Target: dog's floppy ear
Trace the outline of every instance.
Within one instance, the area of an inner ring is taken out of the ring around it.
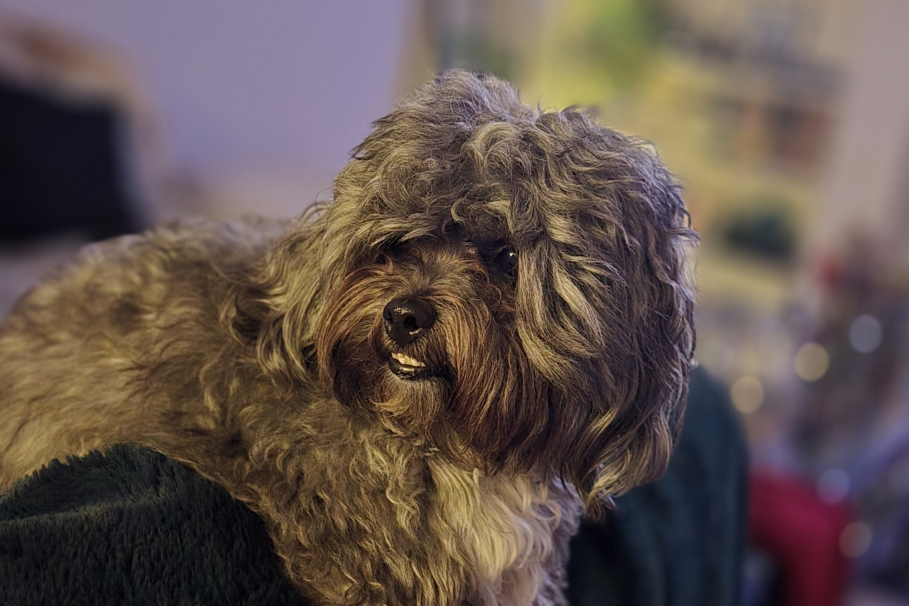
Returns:
[[[571,109],[540,114],[533,128],[524,130],[521,146],[512,155],[533,154],[525,163],[527,175],[513,169],[509,175],[521,220],[537,229],[527,231],[518,290],[518,331],[531,362],[559,391],[559,399],[576,411],[582,429],[561,433],[562,448],[568,453],[563,472],[584,493],[588,506],[601,502],[604,495],[622,493],[641,483],[655,479],[665,470],[680,425],[695,341],[693,314],[694,289],[686,254],[696,235],[689,225],[679,185],[648,144],[598,125],[587,114]],[[532,239],[534,231],[547,237]]]
[[[613,355],[610,371],[616,384],[616,402],[606,402],[577,444],[574,459],[586,473],[579,485],[585,493],[588,508],[603,503],[603,496],[623,493],[637,485],[655,480],[664,472],[680,432],[695,344],[694,311],[694,288],[687,257],[688,250],[698,235],[691,229],[678,184],[647,146],[636,146],[624,150],[638,174],[613,190],[624,218],[620,223],[621,244],[617,249],[624,258],[620,264],[623,274],[614,287],[622,292],[624,333],[614,341],[623,343],[621,361]],[[604,175],[605,179],[614,180],[616,175]]]
[[[324,282],[324,276],[332,274],[321,271],[326,255],[322,254],[325,226],[324,217],[312,217],[324,210],[320,207],[313,207],[272,248],[257,266],[250,268],[247,274],[233,277],[232,292],[221,311],[222,320],[236,340],[244,345],[255,347],[259,365],[274,379],[287,384],[313,382],[312,360],[318,323],[321,317],[323,291],[328,287]]]

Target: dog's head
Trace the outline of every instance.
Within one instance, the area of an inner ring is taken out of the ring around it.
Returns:
[[[581,111],[539,112],[524,106],[511,85],[488,76],[457,71],[445,73],[380,121],[336,179],[333,202],[289,234],[267,260],[251,305],[236,317],[238,325],[256,335],[262,365],[293,382],[325,387],[343,404],[371,408],[400,429],[425,435],[448,456],[491,471],[506,470],[570,479],[593,502],[599,494],[620,492],[659,475],[667,463],[683,408],[694,342],[692,289],[686,267],[686,243],[694,239],[676,182],[647,145],[598,125]]]

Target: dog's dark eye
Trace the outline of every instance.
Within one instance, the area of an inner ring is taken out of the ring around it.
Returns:
[[[495,269],[504,273],[511,273],[518,267],[518,254],[512,247],[508,246],[499,251],[494,258],[492,264]]]

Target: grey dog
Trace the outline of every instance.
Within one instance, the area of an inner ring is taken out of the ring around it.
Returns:
[[[75,262],[44,281],[20,301],[0,331],[0,490],[52,460],[128,442],[144,444],[186,464],[262,516],[290,580],[316,605],[395,604],[414,606],[562,604],[567,546],[582,513],[664,471],[679,427],[694,345],[692,286],[686,260],[692,232],[677,183],[646,144],[599,126],[582,111],[543,112],[523,106],[514,87],[491,76],[455,71],[444,73],[378,122],[335,180],[332,200],[294,223],[186,221],[87,247]]]

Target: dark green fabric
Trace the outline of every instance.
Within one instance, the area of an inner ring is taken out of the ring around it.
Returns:
[[[224,492],[175,462],[146,449],[124,446],[71,461],[68,465],[55,463],[0,496],[0,605],[212,604],[227,605],[303,604],[283,576],[260,519]],[[617,500],[617,508],[601,524],[586,523],[572,544],[570,602],[575,606],[728,606],[737,603],[744,536],[745,455],[739,431],[722,390],[698,372],[693,378],[685,430],[665,476],[657,483],[641,487]]]
[[[227,494],[179,464],[149,450],[136,447],[116,447],[106,457],[96,452],[65,465],[55,463],[0,495],[0,603],[4,605],[133,605],[148,604],[187,605],[204,604],[237,606],[303,604],[284,577],[261,520]]]
[[[738,421],[723,388],[701,370],[695,370],[691,380],[685,424],[679,444],[663,477],[657,482],[639,487],[616,500],[616,508],[599,523],[585,522],[572,543],[569,573],[569,599],[573,606],[729,606],[740,603],[743,559],[746,538],[747,454]]]

